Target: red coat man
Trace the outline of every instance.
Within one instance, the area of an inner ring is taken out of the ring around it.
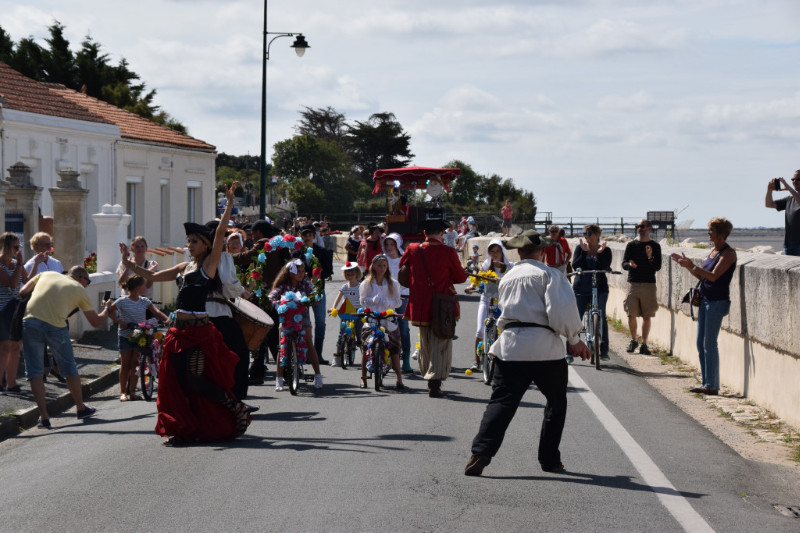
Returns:
[[[450,225],[444,220],[429,220],[422,225],[426,235],[425,243],[409,245],[400,261],[400,267],[407,265],[410,271],[409,298],[404,317],[420,329],[420,351],[418,360],[423,378],[429,381],[429,396],[434,397],[442,397],[441,382],[448,377],[452,360],[452,339],[441,339],[435,336],[430,325],[436,317],[432,317],[432,301],[434,292],[446,293],[455,291],[453,284],[466,282],[468,275],[462,266],[456,251],[442,242],[443,232]],[[428,278],[434,287],[429,286]]]

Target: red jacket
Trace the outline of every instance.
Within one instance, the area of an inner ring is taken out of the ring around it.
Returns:
[[[429,326],[432,320],[432,301],[434,292],[456,294],[453,283],[463,283],[469,276],[462,266],[455,250],[439,241],[427,239],[423,244],[412,244],[407,247],[400,261],[400,267],[408,264],[410,272],[409,300],[403,317],[417,326]],[[433,290],[428,284],[428,274],[433,285]],[[424,251],[425,256],[425,264],[420,254]],[[426,263],[428,268],[426,276]],[[459,314],[457,309],[457,319]]]

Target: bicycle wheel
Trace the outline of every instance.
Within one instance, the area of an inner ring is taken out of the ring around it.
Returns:
[[[348,365],[348,359],[347,355],[348,345],[348,338],[346,335],[342,335],[339,340],[337,344],[337,353],[340,358],[340,365],[342,369],[346,369]]]
[[[289,352],[287,355],[287,365],[284,371],[285,382],[288,384],[291,395],[296,395],[299,386],[300,378],[300,372],[299,363],[296,351],[296,346],[294,341],[292,341],[289,346]]]
[[[375,390],[380,391],[382,385],[384,373],[383,374],[384,360],[384,346],[382,342],[376,340],[374,344],[373,353],[373,374]]]
[[[592,356],[596,369],[600,370],[600,361],[601,339],[602,332],[600,322],[600,317],[599,313],[594,313],[592,316],[593,342],[592,351]]]
[[[347,353],[348,363],[351,367],[355,362],[355,355],[357,348],[357,341],[354,333],[350,338],[347,344]]]
[[[139,367],[141,386],[143,396],[146,401],[151,401],[154,392],[155,384],[155,376],[152,351],[148,349],[143,349],[141,352],[141,359]]]
[[[485,323],[482,356],[481,363],[483,370],[483,377],[485,385],[490,385],[493,376],[494,364],[493,358],[489,354],[489,350],[491,346],[495,341],[497,337],[496,323],[495,319],[491,319]]]

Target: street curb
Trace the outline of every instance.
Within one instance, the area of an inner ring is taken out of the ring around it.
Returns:
[[[0,416],[0,443],[5,440],[35,426],[39,417],[39,408],[35,406],[30,408],[17,410],[13,414]],[[107,373],[82,385],[82,391],[84,399],[91,398],[93,394],[97,394],[106,390],[119,382],[119,367],[115,366]],[[47,401],[47,408],[49,416],[55,416],[71,408],[74,404],[71,394],[67,391],[59,396]]]

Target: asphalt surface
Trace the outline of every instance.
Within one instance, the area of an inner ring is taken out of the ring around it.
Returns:
[[[458,326],[453,372],[444,385],[446,399],[428,399],[425,382],[417,376],[405,378],[409,392],[359,390],[357,369],[324,368],[325,389],[316,393],[305,383],[297,396],[274,391],[273,364],[266,385],[251,388],[249,403],[261,407],[247,433],[237,441],[178,448],[163,447],[154,432],[155,403],[118,401],[115,386],[89,400],[99,409],[96,417],[78,422],[73,410],[53,418],[53,431],[31,429],[0,443],[0,505],[3,531],[115,531],[124,529],[194,531],[375,531],[383,528],[401,531],[724,531],[799,531],[800,521],[780,514],[773,505],[800,505],[800,484],[795,473],[782,467],[745,460],[648,385],[615,354],[599,373],[585,362],[570,367],[569,410],[561,449],[566,471],[557,475],[541,472],[535,457],[544,399],[533,387],[526,395],[500,451],[479,479],[462,474],[490,390],[476,375],[464,375],[470,363],[477,299],[462,298],[463,319]],[[330,358],[338,322],[329,318],[324,356]],[[328,284],[329,303],[339,283]]]

